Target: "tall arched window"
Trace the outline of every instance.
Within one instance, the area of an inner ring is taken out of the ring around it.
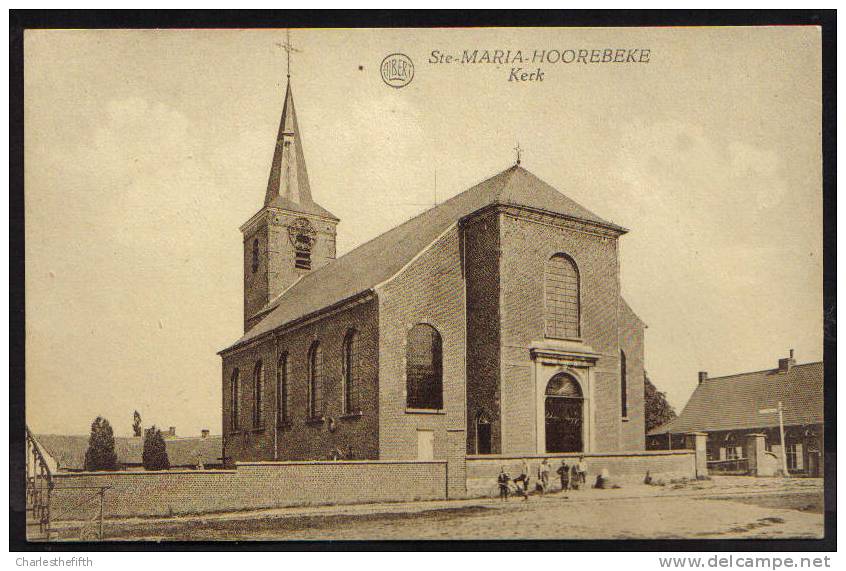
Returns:
[[[545,288],[545,308],[546,336],[556,338],[575,338],[580,336],[580,287],[578,270],[572,259],[564,254],[554,254],[546,264],[544,280]]]
[[[358,332],[354,330],[350,330],[345,337],[343,348],[343,383],[342,392],[343,407],[342,409],[345,414],[355,413],[360,411],[358,399],[358,388],[360,373],[359,336]]]
[[[230,391],[231,415],[230,422],[231,430],[235,431],[239,430],[239,369],[236,368],[232,370],[230,385]]]
[[[409,332],[407,342],[406,367],[407,395],[407,406],[411,408],[432,409],[443,409],[442,380],[442,343],[441,336],[435,328],[427,324],[417,324]]]
[[[264,387],[264,374],[262,362],[258,361],[255,366],[254,370],[253,381],[253,428],[259,428],[263,427],[264,421],[263,409],[264,405],[263,401]]]
[[[322,391],[322,370],[323,366],[322,359],[322,350],[318,342],[314,341],[309,351],[309,378],[308,389],[309,405],[308,410],[310,418],[317,418],[321,417],[323,412]]]
[[[622,349],[620,352],[620,377],[621,399],[621,414],[623,418],[628,418],[627,395],[627,371],[626,356]]]
[[[258,270],[259,266],[259,239],[254,239],[252,247],[252,272],[254,273]]]
[[[289,372],[289,362],[287,353],[283,353],[279,358],[277,365],[277,389],[276,393],[277,401],[277,425],[285,425],[290,421],[289,410],[289,390],[288,386]]]

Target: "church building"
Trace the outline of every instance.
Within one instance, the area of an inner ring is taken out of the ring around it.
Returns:
[[[336,235],[340,219],[314,201],[289,79],[264,202],[243,226],[244,334],[221,353],[224,454],[228,461],[362,459],[403,460],[440,460],[456,445],[468,455],[525,455],[644,450],[643,324],[620,294],[619,240],[628,230],[599,217],[516,164],[337,258]]]

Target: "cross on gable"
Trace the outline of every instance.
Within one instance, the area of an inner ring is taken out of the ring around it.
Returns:
[[[516,163],[518,166],[521,162],[521,154],[523,150],[520,146],[518,141],[517,144],[514,148],[514,149],[516,153]]]

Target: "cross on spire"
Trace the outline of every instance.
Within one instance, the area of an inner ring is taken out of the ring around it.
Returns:
[[[291,54],[295,52],[301,52],[301,50],[293,47],[290,36],[290,28],[286,32],[286,39],[284,43],[277,42],[275,45],[279,47],[286,51],[287,59],[287,78],[291,78]]]
[[[523,150],[520,146],[518,141],[516,146],[515,146],[513,150],[515,150],[516,154],[516,165],[520,165],[521,161],[521,154]]]

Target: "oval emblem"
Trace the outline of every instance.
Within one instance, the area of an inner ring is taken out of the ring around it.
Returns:
[[[380,70],[383,81],[388,85],[395,88],[401,88],[409,84],[412,80],[414,76],[414,67],[413,63],[409,57],[400,53],[395,53],[387,56],[383,59]]]

